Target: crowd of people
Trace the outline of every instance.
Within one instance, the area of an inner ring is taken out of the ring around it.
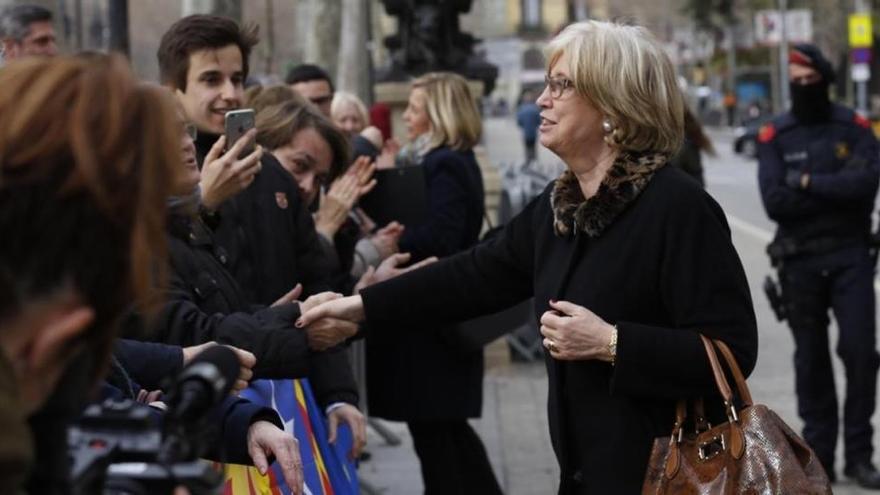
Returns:
[[[239,368],[231,395],[210,412],[210,448],[200,454],[225,466],[226,492],[357,493],[357,463],[366,442],[365,403],[371,415],[408,424],[427,494],[502,493],[480,438],[466,420],[482,413],[483,351],[460,346],[455,323],[533,299],[543,339],[549,384],[549,432],[560,467],[559,494],[635,493],[642,487],[653,440],[670,432],[678,398],[718,395],[700,335],[725,342],[747,375],[757,362],[757,328],[748,285],[721,207],[678,167],[665,166],[688,139],[703,150],[711,146],[700,128],[689,124],[673,66],[657,40],[643,27],[591,20],[568,26],[548,43],[546,85],[522,119],[531,158],[536,141],[563,159],[567,170],[508,224],[481,242],[485,206],[483,182],[473,149],[481,137],[481,116],[465,79],[450,72],[429,73],[413,79],[404,117],[407,141],[402,147],[390,133],[386,108],[368,108],[353,94],[337,91],[327,71],[313,64],[291,68],[282,85],[245,87],[259,29],[223,17],[192,14],[167,28],[157,51],[160,85],[136,80],[124,57],[100,54],[57,55],[50,11],[25,4],[2,11],[0,25],[5,64],[0,70],[0,423],[0,484],[4,493],[65,493],[71,485],[65,438],[88,402],[120,398],[143,404],[161,422],[169,378],[216,344],[233,348]],[[377,169],[422,167],[426,212],[419,222],[377,224],[358,203],[377,186]],[[349,353],[353,341],[366,345],[366,400],[360,396]],[[229,112],[252,110],[253,129],[232,140],[225,127]]]

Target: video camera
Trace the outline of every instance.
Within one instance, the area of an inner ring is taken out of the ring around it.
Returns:
[[[193,495],[218,493],[223,477],[208,461],[198,460],[207,447],[206,437],[210,436],[211,428],[206,419],[208,413],[228,395],[239,373],[238,359],[232,350],[224,346],[214,346],[199,354],[174,380],[167,395],[167,408],[160,422],[153,408],[129,399],[109,399],[100,404],[92,404],[67,434],[71,461],[72,494],[169,494],[182,485]]]

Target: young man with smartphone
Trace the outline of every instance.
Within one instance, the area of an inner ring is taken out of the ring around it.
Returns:
[[[163,35],[157,55],[162,83],[171,89],[182,108],[187,119],[197,127],[196,152],[203,176],[201,182],[203,207],[216,211],[208,217],[218,242],[225,252],[225,264],[251,302],[268,305],[284,296],[299,282],[304,286],[306,296],[329,289],[327,263],[319,245],[310,213],[300,199],[296,184],[275,159],[258,147],[250,154],[238,159],[239,153],[254,139],[255,131],[250,131],[235,143],[227,143],[224,134],[227,113],[239,109],[242,105],[250,51],[257,42],[257,30],[227,18],[205,15],[192,15],[179,20]],[[310,355],[310,377],[319,403],[328,411],[331,425],[346,422],[355,434],[355,452],[365,440],[364,418],[353,405],[357,403],[356,385],[344,349],[336,348]],[[348,335],[342,323],[337,331],[338,342]]]

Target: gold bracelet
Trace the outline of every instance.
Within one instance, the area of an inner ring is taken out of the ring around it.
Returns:
[[[617,354],[618,332],[617,325],[613,325],[613,332],[610,340],[607,345],[607,349],[611,357],[611,365],[615,364]]]

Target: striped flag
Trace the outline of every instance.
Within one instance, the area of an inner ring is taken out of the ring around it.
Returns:
[[[347,457],[353,441],[350,429],[343,423],[338,428],[337,440],[334,445],[329,444],[326,421],[323,411],[319,408],[307,379],[297,380],[256,380],[240,395],[255,403],[274,408],[278,412],[284,423],[285,431],[292,433],[298,441],[304,469],[305,491],[306,495],[355,495],[359,494],[356,467]],[[225,495],[287,495],[291,493],[276,462],[272,464],[266,476],[261,475],[255,467],[227,464],[225,470]]]

